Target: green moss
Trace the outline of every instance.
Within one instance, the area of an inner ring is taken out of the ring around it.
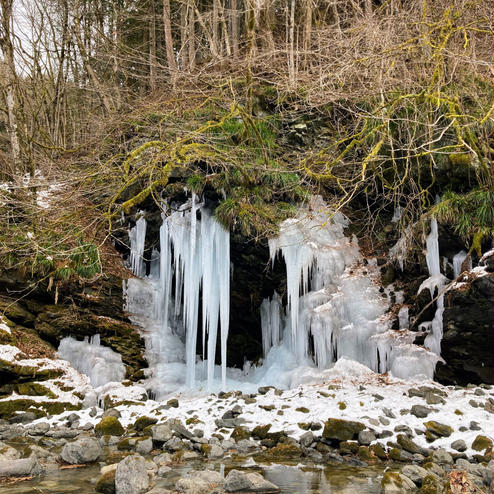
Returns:
[[[492,448],[493,445],[492,440],[482,435],[478,435],[475,439],[472,444],[472,449],[476,451],[484,451],[488,449]]]
[[[343,441],[339,443],[339,451],[345,454],[353,454],[357,453],[359,448],[359,444],[357,442],[351,441]]]
[[[425,426],[427,430],[428,431],[437,436],[445,437],[449,437],[454,431],[453,430],[450,426],[434,421],[429,421],[424,423]]]
[[[387,455],[382,445],[378,443],[370,445],[369,449],[372,453],[374,455],[380,459],[382,460],[386,460],[387,459]]]
[[[16,391],[19,395],[38,396],[45,396],[52,399],[57,398],[57,395],[50,390],[46,387],[38,383],[34,382],[28,382],[24,383],[16,384]]]
[[[246,428],[242,426],[238,426],[234,428],[230,437],[236,442],[241,441],[239,440],[249,439],[251,435],[250,431]]]
[[[272,425],[271,424],[267,424],[265,425],[260,425],[255,427],[252,432],[252,437],[255,439],[261,439],[261,440],[266,438]]]
[[[94,430],[97,437],[100,437],[106,435],[118,436],[122,436],[125,432],[123,427],[119,421],[116,417],[109,416],[102,418],[100,422],[96,425]]]
[[[357,456],[362,460],[366,462],[372,462],[376,461],[376,456],[373,455],[368,447],[364,446],[360,446],[357,452]]]
[[[142,431],[147,427],[155,424],[159,421],[155,418],[145,416],[141,416],[135,421],[134,426],[135,430],[140,431]]]
[[[341,410],[345,410],[347,407],[347,405],[343,402],[339,401],[341,402],[338,402],[338,408]]]
[[[27,399],[17,399],[15,400],[10,400],[0,401],[0,418],[7,419],[19,412],[29,411],[35,413],[38,417],[42,417],[48,414],[53,415],[57,415],[67,410],[77,410],[81,409],[81,404],[76,405],[64,402],[39,402]]]
[[[95,487],[95,491],[99,493],[106,494],[115,494],[116,490],[115,483],[115,479],[116,469],[107,472],[101,475],[97,480]]]
[[[274,447],[267,450],[264,454],[265,458],[269,460],[272,460],[288,458],[297,458],[301,456],[302,452],[299,447],[293,444],[279,444]]]
[[[345,441],[353,439],[359,432],[365,429],[365,425],[362,423],[353,421],[349,421],[341,419],[330,418],[326,421],[323,432],[323,437],[327,439],[334,440]]]

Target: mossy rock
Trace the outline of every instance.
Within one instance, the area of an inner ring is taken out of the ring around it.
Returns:
[[[341,419],[331,418],[326,421],[322,435],[325,438],[331,440],[345,441],[352,440],[361,431],[365,429],[365,425],[362,423],[354,421],[349,421]]]
[[[59,369],[40,369],[35,366],[20,365],[19,363],[12,362],[0,359],[0,373],[4,382],[20,383],[24,382],[43,381],[55,379],[63,375],[63,371]]]
[[[388,454],[388,457],[392,460],[401,462],[405,461],[409,461],[409,460],[408,456],[404,455],[402,450],[398,448],[391,448]]]
[[[120,441],[117,445],[117,449],[120,451],[132,451],[136,443],[136,439],[134,438],[125,438]]]
[[[140,416],[135,422],[134,425],[134,429],[137,431],[142,431],[147,427],[155,424],[159,421],[156,418],[144,416]]]
[[[471,446],[473,450],[478,451],[484,451],[492,448],[493,444],[492,440],[482,435],[477,435]]]
[[[29,326],[33,324],[36,318],[33,314],[26,309],[18,302],[12,299],[0,297],[0,314],[12,321],[18,324],[25,326]]]
[[[369,462],[375,462],[378,458],[372,454],[370,450],[371,449],[366,446],[360,446],[357,451],[357,455],[362,461]]]
[[[71,403],[61,402],[39,402],[27,399],[18,399],[14,400],[10,400],[0,401],[0,419],[8,419],[17,413],[15,412],[21,412],[29,411],[34,413],[38,418],[46,416],[47,414],[56,415],[68,410],[73,410],[73,411],[81,409],[81,404],[75,405]]]
[[[300,448],[293,444],[279,444],[274,447],[267,450],[264,454],[265,458],[269,460],[292,458],[297,458],[302,456],[302,452]]]
[[[391,472],[387,471],[389,472],[385,472],[381,481],[381,491],[383,494],[392,493],[401,493],[405,494],[416,490],[415,484],[411,480],[397,472]]]
[[[208,456],[211,450],[211,445],[207,444],[201,444],[200,449],[202,453],[205,457],[209,457]]]
[[[38,396],[44,396],[55,399],[58,396],[46,387],[38,383],[34,382],[26,382],[22,383],[16,385],[16,391],[19,395]]]
[[[308,431],[310,429],[311,425],[311,423],[300,422],[297,424],[300,429]]]
[[[250,431],[246,428],[242,426],[238,426],[234,428],[230,437],[236,442],[241,441],[239,440],[249,439],[251,435]]]
[[[116,417],[109,416],[101,419],[101,421],[95,426],[94,430],[97,437],[100,437],[105,435],[122,436],[125,432],[123,427],[120,422]]]
[[[95,487],[95,491],[104,494],[115,494],[116,490],[115,484],[115,480],[116,468],[106,472],[101,475],[97,480]]]
[[[425,476],[422,482],[421,494],[440,494],[444,493],[442,483],[436,475],[429,474]]]
[[[126,457],[134,453],[132,453],[128,451],[124,451],[120,450],[121,451],[110,451],[105,461],[106,464],[109,465],[116,463],[118,463]]]
[[[397,438],[397,442],[400,447],[404,450],[408,452],[414,454],[419,453],[423,450],[407,436],[403,434],[398,434]]]
[[[260,439],[261,440],[266,438],[272,425],[271,424],[268,424],[264,425],[257,426],[253,429],[252,433],[252,437],[256,439]]]
[[[449,437],[454,431],[450,426],[434,421],[429,421],[424,423],[426,429],[437,436],[444,437]]]
[[[296,408],[296,411],[302,413],[308,413],[311,411],[308,408],[304,407],[303,407]]]
[[[339,449],[341,453],[346,454],[355,454],[357,453],[359,449],[359,445],[357,442],[351,441],[341,441],[339,445]]]
[[[377,443],[370,445],[369,449],[372,453],[374,455],[380,459],[382,460],[386,460],[387,459],[387,455],[385,450],[381,444]]]

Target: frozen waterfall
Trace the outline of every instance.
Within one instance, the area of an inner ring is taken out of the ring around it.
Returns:
[[[126,308],[145,329],[144,335],[147,341],[147,355],[154,373],[152,387],[160,394],[170,391],[173,386],[185,385],[189,388],[195,387],[198,372],[205,370],[206,376],[200,375],[199,382],[205,377],[210,390],[216,377],[216,345],[219,331],[221,359],[221,385],[226,386],[226,358],[229,323],[230,269],[229,232],[218,223],[194,194],[189,201],[167,215],[163,214],[160,230],[160,246],[159,261],[146,279],[129,279],[126,288]],[[197,334],[200,312],[202,316],[202,366],[196,362]],[[130,238],[142,239],[139,232],[146,229],[137,223],[130,231]],[[140,269],[140,265],[133,262],[133,255],[131,269]],[[140,252],[145,249],[137,244],[135,250]]]
[[[337,361],[354,363],[356,369],[363,365],[377,372],[390,372],[401,378],[432,378],[439,355],[412,344],[417,334],[408,330],[408,315],[405,306],[399,311],[400,331],[391,330],[391,318],[386,313],[389,308],[389,288],[384,295],[379,286],[380,273],[375,259],[366,260],[361,256],[356,239],[344,236],[348,221],[342,214],[331,211],[321,198],[313,198],[295,217],[282,222],[279,235],[269,240],[271,263],[279,256],[284,259],[287,281],[286,292],[275,292],[260,305],[263,359],[258,366],[247,362],[243,369],[226,368],[227,341],[230,315],[230,234],[216,221],[208,208],[194,195],[184,205],[170,207],[163,213],[159,236],[159,252],[155,248],[148,258],[149,270],[144,261],[146,222],[143,215],[130,231],[131,245],[130,266],[136,275],[125,283],[126,308],[134,322],[140,325],[146,342],[146,357],[149,363],[147,387],[159,398],[179,389],[215,390],[236,389],[252,392],[260,385],[275,385],[282,388],[294,387],[303,382],[323,382]],[[217,347],[222,354],[217,360]],[[431,253],[429,262],[436,262]],[[437,270],[436,263],[430,269]]]

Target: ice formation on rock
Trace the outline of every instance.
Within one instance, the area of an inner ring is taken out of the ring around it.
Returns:
[[[61,359],[68,360],[72,366],[80,372],[88,376],[93,387],[98,387],[111,382],[119,382],[124,379],[126,371],[120,354],[107,347],[101,345],[100,340],[100,335],[95,335],[89,338],[86,337],[82,342],[70,337],[63,338],[60,343],[58,350],[58,354]]]
[[[391,371],[399,377],[408,378],[423,376],[431,378],[438,357],[413,344],[416,334],[404,328],[400,332],[389,330],[389,321],[383,317],[389,305],[383,298],[375,281],[378,276],[378,268],[374,261],[364,267],[356,240],[344,236],[344,230],[349,221],[340,213],[332,213],[321,199],[317,198],[294,219],[286,220],[281,226],[279,237],[270,240],[269,244],[272,261],[279,252],[284,257],[287,273],[287,293],[286,322],[283,333],[283,343],[298,366],[311,365],[312,360],[319,369],[326,369],[341,358],[354,360],[377,372]],[[265,315],[262,319],[263,341],[271,341],[272,326]],[[266,313],[272,302],[264,301],[262,310]],[[404,311],[401,320],[405,320]]]
[[[427,288],[431,295],[431,299],[437,296],[436,305],[436,311],[433,320],[428,323],[422,323],[420,328],[429,330],[429,334],[425,337],[424,346],[440,357],[441,349],[441,343],[443,332],[444,293],[443,292],[447,279],[441,272],[440,267],[440,263],[437,219],[431,218],[430,232],[426,240],[426,260],[430,276],[419,287],[418,293]]]
[[[466,268],[467,271],[470,271],[472,268],[472,264],[471,257],[463,250],[462,250],[456,254],[453,258],[453,265],[454,277],[455,279],[460,275],[463,270],[462,269],[463,264],[468,257],[468,265]]]

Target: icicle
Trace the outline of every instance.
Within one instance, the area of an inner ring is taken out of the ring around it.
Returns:
[[[443,322],[442,318],[444,309],[444,294],[441,293],[447,280],[445,276],[441,274],[440,267],[440,260],[438,238],[438,227],[436,218],[431,218],[431,229],[426,241],[426,260],[430,277],[423,282],[419,288],[418,294],[425,288],[429,289],[432,298],[434,298],[437,291],[436,312],[430,326],[430,331],[424,341],[424,346],[437,355],[441,354],[441,342],[443,334]]]
[[[262,340],[263,346],[263,355],[266,357],[270,349],[274,346],[279,345],[281,338],[282,312],[283,311],[281,302],[281,298],[277,292],[275,291],[271,299],[264,299],[260,307],[261,317]]]
[[[399,330],[408,329],[409,325],[409,307],[405,306],[401,308],[400,309],[398,313],[399,325]]]
[[[130,244],[130,264],[132,272],[139,277],[145,276],[145,265],[143,255],[144,255],[146,231],[147,224],[142,211],[137,214],[140,216],[135,225],[129,232]]]
[[[453,258],[453,262],[454,278],[456,279],[461,273],[463,271],[462,268],[464,262],[468,257],[468,263],[467,270],[471,270],[472,269],[472,265],[471,258],[464,250],[462,250],[456,254]]]

